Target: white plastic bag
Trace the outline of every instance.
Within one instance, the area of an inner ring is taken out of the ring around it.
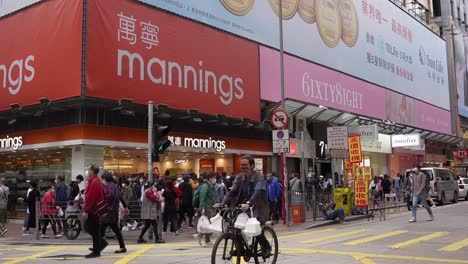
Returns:
[[[210,233],[210,224],[209,219],[205,216],[201,216],[199,220],[198,221],[197,227],[197,231],[199,234]]]
[[[242,232],[247,236],[250,237],[254,237],[260,235],[262,232],[261,224],[260,223],[253,215],[252,208],[251,211],[251,218],[249,218],[246,224],[245,228]]]
[[[210,223],[209,229],[212,231],[210,232],[221,233],[223,232],[222,223],[222,218],[219,213],[218,214],[210,219],[211,225]]]
[[[243,230],[245,227],[249,219],[249,217],[246,213],[242,213],[240,214],[239,214],[234,225],[235,228]]]

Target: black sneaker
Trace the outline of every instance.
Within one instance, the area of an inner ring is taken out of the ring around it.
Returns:
[[[157,240],[154,242],[157,244],[167,243],[163,240],[159,240],[161,239]]]
[[[85,258],[96,258],[101,256],[101,254],[97,252],[93,252],[85,256]]]
[[[143,243],[147,243],[147,241],[146,241],[142,238],[138,238],[137,243],[139,244]]]
[[[104,239],[102,246],[101,245],[101,250],[99,251],[102,251],[110,244],[105,240]]]
[[[271,255],[271,253],[272,249],[270,248],[262,248],[262,257],[265,259],[269,258]]]

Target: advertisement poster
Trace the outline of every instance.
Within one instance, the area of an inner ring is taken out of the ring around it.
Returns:
[[[195,109],[208,114],[222,114],[229,117],[244,118],[259,121],[260,115],[258,45],[252,42],[168,13],[130,0],[102,0],[88,2],[87,71],[87,83],[86,96],[117,100],[130,97],[135,103],[146,104],[149,100],[167,105],[171,108],[180,110]]]
[[[368,180],[364,179],[358,179],[354,180],[354,192],[355,198],[354,203],[355,207],[367,207],[368,205]]]
[[[457,85],[458,103],[458,111],[461,116],[468,117],[468,70],[467,66],[468,52],[468,39],[461,35],[457,33],[454,37],[455,56],[456,76]]]
[[[0,110],[10,109],[10,104],[16,103],[22,107],[39,103],[39,98],[46,98],[51,101],[80,96],[81,92],[81,55],[82,41],[81,37],[82,27],[82,1],[54,0],[55,1],[45,1],[16,14],[0,19]],[[13,1],[1,2],[3,6]]]
[[[347,128],[346,126],[339,126],[337,127],[327,127],[327,136],[328,148],[331,149],[348,149],[348,144],[347,139],[348,135]]]
[[[295,0],[293,1],[284,1],[283,12],[284,48],[286,52],[395,91],[428,102],[449,111],[448,79],[445,41],[394,4],[389,1],[375,0],[315,0],[315,4],[308,4]],[[145,3],[172,12],[263,44],[275,48],[279,48],[278,2],[273,0],[254,1],[222,0],[211,1],[189,0],[138,0]]]
[[[353,136],[349,136],[348,139],[348,148],[350,157],[349,159],[351,163],[361,163],[362,161],[362,154],[360,141],[360,137],[359,135],[355,135]]]

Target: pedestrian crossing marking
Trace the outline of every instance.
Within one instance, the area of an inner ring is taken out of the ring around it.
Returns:
[[[363,233],[368,231],[370,230],[364,229],[359,229],[361,230],[356,230],[348,232],[332,235],[321,237],[316,238],[309,240],[302,241],[301,243],[314,243],[332,239],[344,237],[356,234]]]
[[[327,229],[318,230],[307,232],[298,233],[296,234],[286,235],[278,237],[279,241],[281,239],[292,238],[314,234],[323,233],[337,230],[333,228],[325,228]]]
[[[394,249],[398,249],[404,247],[414,244],[422,242],[431,240],[448,234],[448,232],[436,232],[429,235],[423,236],[413,239],[403,242],[395,244],[391,246],[390,247]]]
[[[344,245],[354,246],[369,242],[381,239],[398,235],[409,232],[405,230],[398,230],[396,231],[395,231],[378,235],[374,236],[367,237],[360,239],[359,239],[344,243]]]
[[[464,239],[466,240],[459,241],[455,243],[451,244],[439,249],[439,251],[441,251],[452,252],[457,251],[463,248],[468,246],[468,239]]]

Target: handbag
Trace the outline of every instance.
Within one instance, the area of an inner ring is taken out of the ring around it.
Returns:
[[[208,218],[209,217],[203,216],[202,215],[198,221],[197,228],[197,232],[200,234],[210,233],[211,232],[210,227],[210,222]]]
[[[220,214],[218,212],[218,214],[210,219],[211,224],[210,224],[209,228],[211,232],[218,233],[222,233],[223,231],[222,224],[223,220]]]
[[[240,214],[239,214],[234,225],[235,228],[243,230],[245,227],[249,219],[249,217],[246,213],[242,213]]]
[[[246,224],[245,228],[242,232],[247,236],[250,237],[254,237],[260,235],[262,232],[262,228],[260,223],[257,219],[257,218],[253,216],[253,212],[252,208],[250,208],[251,212],[251,218],[249,218]]]

